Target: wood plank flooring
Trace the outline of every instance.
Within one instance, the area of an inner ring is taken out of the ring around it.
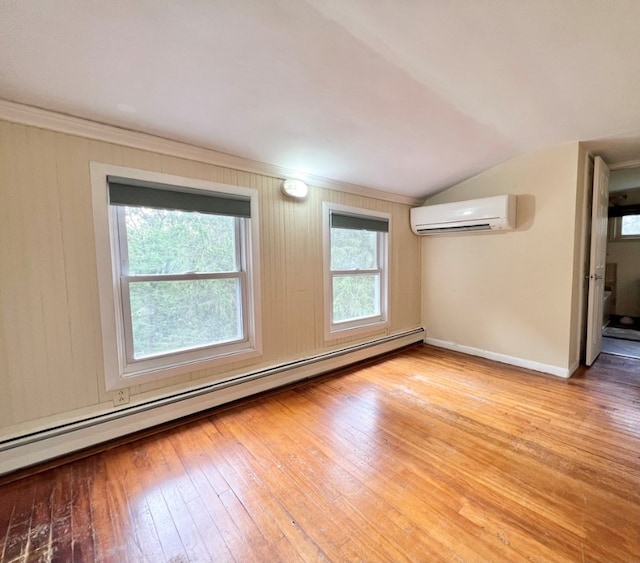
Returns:
[[[0,486],[0,561],[27,561],[172,561],[640,561],[640,362],[604,354],[593,367],[565,380],[425,346],[416,346],[375,362],[215,411],[178,427]]]

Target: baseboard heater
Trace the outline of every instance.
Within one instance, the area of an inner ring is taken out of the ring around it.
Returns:
[[[132,405],[39,430],[0,440],[0,475],[35,464],[186,416],[245,397],[313,377],[424,340],[424,329],[417,328],[411,330],[333,351],[251,372]]]

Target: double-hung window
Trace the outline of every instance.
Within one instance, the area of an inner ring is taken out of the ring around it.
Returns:
[[[96,165],[92,167],[99,269],[102,282],[108,276],[112,283],[109,291],[103,282],[100,294],[103,330],[107,387],[111,389],[203,368],[220,362],[238,360],[244,355],[258,353],[255,304],[257,263],[251,245],[255,208],[255,192],[248,189],[136,171]],[[108,268],[105,259],[105,238],[108,242]]]
[[[388,239],[390,216],[385,213],[333,204],[324,203],[325,260],[325,336],[328,340],[357,332],[376,330],[388,325]]]

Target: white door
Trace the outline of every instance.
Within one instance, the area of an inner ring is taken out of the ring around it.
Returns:
[[[589,276],[587,327],[586,358],[586,365],[590,367],[601,352],[603,320],[604,282],[605,274],[609,194],[609,169],[602,158],[596,156],[594,170],[593,200],[591,228],[591,242]]]

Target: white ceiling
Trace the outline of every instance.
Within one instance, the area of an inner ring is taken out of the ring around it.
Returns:
[[[167,0],[0,0],[0,98],[153,134],[324,177],[415,197],[431,194],[518,154],[575,140],[596,140],[613,160],[640,156],[640,0],[621,0]]]

